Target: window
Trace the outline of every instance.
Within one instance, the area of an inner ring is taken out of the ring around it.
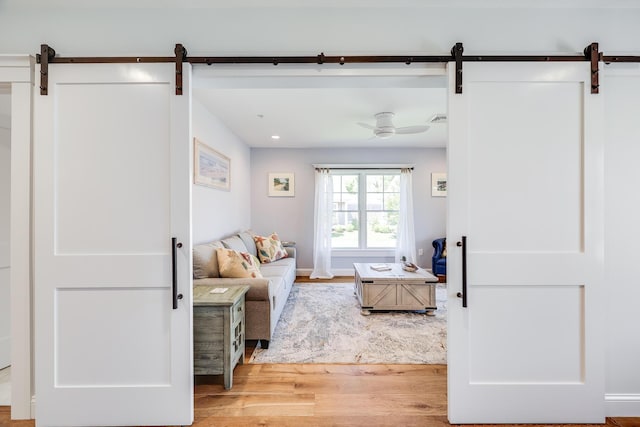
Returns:
[[[400,185],[399,172],[372,170],[341,172],[332,171],[333,185],[333,204],[332,247],[342,249],[386,249],[395,247],[399,213]]]

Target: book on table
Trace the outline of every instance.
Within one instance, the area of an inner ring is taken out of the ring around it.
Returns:
[[[391,270],[391,267],[386,264],[371,264],[370,268],[376,271],[387,271]]]

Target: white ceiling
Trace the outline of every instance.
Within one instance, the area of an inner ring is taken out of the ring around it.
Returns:
[[[431,124],[426,133],[397,135],[387,139],[373,138],[373,131],[359,126],[358,122],[375,125],[374,113],[393,111],[395,127],[424,125],[436,114],[446,113],[446,80],[442,66],[409,65],[398,66],[339,68],[330,66],[294,66],[263,68],[253,66],[229,68],[194,66],[194,97],[235,134],[252,147],[276,147],[299,148],[322,147],[445,147],[447,123]],[[279,135],[281,139],[273,140],[271,135]]]

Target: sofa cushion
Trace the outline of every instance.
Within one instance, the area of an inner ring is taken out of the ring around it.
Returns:
[[[261,278],[262,276],[259,269],[259,264],[255,262],[255,257],[246,252],[239,252],[232,249],[216,248],[220,276],[227,278]]]
[[[263,277],[271,278],[272,277],[285,277],[291,267],[289,265],[269,263],[268,264],[261,265],[260,270]]]
[[[193,247],[193,275],[194,279],[211,278],[216,278],[220,277],[218,266],[218,263],[216,249],[224,247],[220,241],[210,242],[211,243],[197,245]]]
[[[246,247],[248,253],[258,257],[256,245],[254,239],[254,234],[252,231],[248,230],[238,233],[238,236],[242,241]]]
[[[288,257],[288,253],[283,247],[279,238],[276,233],[274,233],[267,237],[259,236],[254,236],[254,240],[257,248],[258,257],[262,263],[269,263],[284,258]]]
[[[247,248],[243,242],[241,238],[236,235],[237,236],[233,236],[223,239],[222,242],[225,248],[234,250],[238,252],[248,252]]]

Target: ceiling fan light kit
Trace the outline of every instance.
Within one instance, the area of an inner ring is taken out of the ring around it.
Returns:
[[[414,134],[424,132],[428,130],[429,126],[425,125],[421,125],[402,127],[395,127],[393,123],[393,118],[395,114],[391,112],[383,112],[375,114],[376,122],[376,127],[365,123],[358,123],[358,125],[368,129],[372,129],[374,132],[374,136],[381,139],[385,139],[397,134]]]

